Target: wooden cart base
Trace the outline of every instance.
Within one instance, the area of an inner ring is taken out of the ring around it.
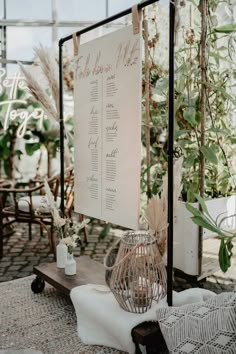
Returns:
[[[76,258],[77,268],[77,274],[72,276],[66,275],[64,269],[58,269],[56,263],[47,263],[38,265],[33,268],[33,273],[37,276],[35,280],[31,283],[31,288],[33,292],[37,293],[43,290],[45,281],[66,295],[69,295],[72,288],[81,285],[85,285],[89,283],[97,284],[101,284],[105,285],[105,270],[103,265],[93,260],[87,256],[81,256]]]

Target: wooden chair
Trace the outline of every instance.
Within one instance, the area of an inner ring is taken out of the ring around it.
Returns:
[[[45,209],[42,202],[44,195],[44,185],[43,180],[39,179],[30,180],[30,188],[26,189],[22,188],[21,189],[9,188],[0,188],[0,195],[3,194],[4,198],[7,202],[5,206],[0,210],[0,259],[3,254],[3,231],[6,226],[16,222],[28,223],[29,227],[29,239],[32,239],[31,228],[32,224],[40,224],[40,232],[42,236],[43,228],[47,230],[51,250],[56,257],[56,239],[54,231],[54,225],[52,216],[49,210]],[[64,181],[64,216],[71,219],[74,206],[74,168],[70,167],[65,170]],[[60,206],[61,199],[60,190],[60,174],[48,180],[54,199],[57,203],[58,209]],[[84,227],[84,240],[87,244],[87,232]],[[83,220],[83,216],[80,216],[79,222]]]
[[[53,241],[53,220],[49,209],[44,208],[45,204],[44,189],[44,184],[42,181],[35,186],[30,188],[10,188],[0,187],[0,194],[4,203],[0,209],[0,259],[3,255],[3,237],[5,237],[4,230],[7,226],[11,225],[15,222],[20,223],[28,223],[29,227],[29,239],[32,238],[31,228],[32,224],[38,224],[47,230],[51,250],[55,255],[55,244]],[[48,182],[56,202],[58,200],[59,182],[58,176],[50,178]]]
[[[2,179],[4,180],[0,180],[0,189],[3,188],[12,188],[13,186],[13,182],[10,180],[6,180]],[[5,207],[6,203],[7,194],[5,193],[0,193],[0,212]],[[4,236],[9,236],[13,234],[14,230],[11,225],[7,224],[5,228],[4,229]],[[8,223],[8,219],[7,217],[4,221],[4,222]]]

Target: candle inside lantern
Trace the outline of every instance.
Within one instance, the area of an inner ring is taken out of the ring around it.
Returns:
[[[133,300],[135,305],[139,307],[144,307],[148,306],[150,297],[148,295],[149,290],[148,287],[147,279],[143,277],[139,277],[139,280],[133,283]]]

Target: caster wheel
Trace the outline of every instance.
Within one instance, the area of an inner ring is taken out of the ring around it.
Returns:
[[[45,286],[45,281],[37,276],[32,282],[31,285],[31,289],[34,293],[38,293],[42,292]]]

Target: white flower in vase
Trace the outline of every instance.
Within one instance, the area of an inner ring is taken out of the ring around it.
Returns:
[[[73,235],[65,237],[63,240],[64,243],[67,247],[69,255],[70,254],[72,254],[74,249],[78,244],[79,239],[80,241],[80,237],[78,235],[74,234]]]

